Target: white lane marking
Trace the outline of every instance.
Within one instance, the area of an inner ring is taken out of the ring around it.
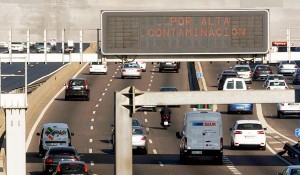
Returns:
[[[94,118],[93,119],[92,117],[91,122],[94,122]]]
[[[282,142],[276,141],[271,141],[267,143],[272,144],[277,144]]]
[[[145,122],[148,122],[147,118],[146,120],[145,118]]]
[[[114,74],[117,74],[117,72],[114,72]]]
[[[151,84],[148,85],[151,86]]]
[[[274,148],[276,151],[283,150],[282,146],[281,148]]]
[[[22,72],[20,70],[17,72]]]
[[[115,76],[116,75],[111,76],[114,78]]]
[[[89,153],[92,153],[92,149],[89,149]]]
[[[151,79],[155,76],[151,75]]]
[[[97,113],[95,112],[97,111],[93,111],[93,114]]]
[[[89,142],[92,143],[93,141],[93,139],[89,139]]]
[[[152,78],[150,81],[151,82],[153,82]]]
[[[32,128],[31,129],[26,141],[26,152],[27,152],[32,139],[34,133],[37,127],[37,126],[43,117],[45,113],[50,106],[54,101],[65,89],[65,87],[62,87],[58,93],[52,98],[44,108],[40,114],[38,118],[35,122]],[[83,69],[89,64],[88,62],[73,76],[76,77],[77,77],[79,73],[83,71]],[[58,70],[60,70],[65,66],[63,66]],[[50,75],[54,73],[53,71],[51,74],[48,75]],[[58,71],[57,69],[56,73]],[[68,65],[67,63],[66,65]]]
[[[107,86],[110,86],[110,84],[107,84]]]
[[[94,162],[92,160],[90,163],[91,166],[94,166]]]
[[[93,126],[90,126],[90,129],[93,130]]]
[[[106,95],[104,94],[106,93],[102,93],[102,96]]]
[[[147,111],[144,111],[144,115],[147,115]]]
[[[105,91],[107,91],[107,88],[105,88]]]
[[[152,140],[150,139],[149,138],[149,143],[152,144],[153,144]]]
[[[147,91],[150,91],[150,89],[147,89]]]
[[[153,149],[153,153],[156,154],[157,154],[157,153],[156,149]]]
[[[100,102],[103,100],[100,98],[99,101]]]
[[[154,73],[155,72],[152,72],[152,76]]]
[[[146,127],[146,130],[149,131],[149,127]]]
[[[96,104],[95,106],[96,108],[99,107],[99,104]]]
[[[110,83],[112,80],[113,79],[110,79]]]
[[[159,162],[160,166],[164,166],[162,162],[160,160]]]

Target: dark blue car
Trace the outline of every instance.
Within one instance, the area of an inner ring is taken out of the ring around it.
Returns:
[[[228,107],[228,113],[246,113],[253,114],[253,104],[229,104]]]

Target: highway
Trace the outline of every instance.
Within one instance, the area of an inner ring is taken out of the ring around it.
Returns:
[[[93,170],[93,174],[101,174],[110,175],[114,174],[114,157],[110,140],[111,129],[110,126],[114,120],[113,112],[114,108],[114,91],[118,91],[130,86],[134,86],[138,89],[143,90],[158,91],[161,86],[176,86],[178,90],[189,90],[188,74],[187,63],[182,63],[180,73],[159,73],[156,64],[147,63],[147,72],[143,73],[142,79],[120,79],[119,64],[109,63],[109,71],[106,76],[100,75],[89,75],[87,66],[83,71],[79,73],[78,77],[86,77],[88,81],[92,84],[91,91],[91,101],[64,101],[64,92],[57,97],[48,109],[39,124],[34,133],[41,131],[42,124],[49,122],[64,122],[68,124],[71,130],[75,135],[72,140],[73,146],[77,149],[80,154],[84,154],[83,160],[88,164],[89,168]],[[244,115],[238,114],[228,115],[226,105],[218,105],[218,111],[222,113],[223,121],[224,143],[224,161],[223,165],[215,165],[212,163],[200,162],[199,164],[183,165],[179,163],[179,141],[175,136],[175,131],[181,131],[182,127],[182,120],[184,112],[188,110],[193,110],[188,106],[183,106],[172,110],[172,126],[166,130],[162,129],[159,123],[160,119],[158,112],[138,112],[133,115],[142,122],[149,133],[148,137],[150,142],[148,150],[148,155],[139,155],[134,154],[133,161],[133,174],[137,175],[170,174],[182,174],[193,175],[201,173],[205,175],[218,174],[240,174],[249,175],[256,174],[260,175],[269,174],[275,174],[283,169],[286,164],[268,149],[266,151],[251,149],[230,150],[230,141],[229,128],[233,126],[234,122],[239,119],[256,119],[260,117],[256,115],[256,109],[253,115]],[[277,120],[276,116],[270,118],[270,113],[276,114],[276,105],[272,104],[263,104],[263,117],[271,127],[277,130],[282,134],[287,136],[295,140],[294,129],[298,124],[297,119],[290,118]],[[33,135],[33,139],[29,146],[27,154],[27,174],[35,175],[42,174],[42,159],[38,157],[38,147],[39,137]],[[204,76],[209,90],[216,90],[217,80],[217,74],[221,73],[223,69],[227,69],[235,64],[230,64],[219,62],[215,62],[212,64],[203,61],[202,65]],[[268,148],[276,149],[283,146],[283,144],[273,144],[274,133],[272,131],[268,136]],[[253,81],[249,86],[253,89],[262,89],[262,82]]]

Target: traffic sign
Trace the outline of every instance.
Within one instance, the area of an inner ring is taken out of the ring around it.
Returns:
[[[300,137],[300,128],[296,128],[295,131],[295,135],[296,137]]]

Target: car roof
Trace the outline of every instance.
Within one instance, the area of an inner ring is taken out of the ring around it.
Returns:
[[[47,123],[43,125],[44,128],[54,126],[56,126],[60,128],[68,128],[68,125],[65,123]]]
[[[266,66],[264,67],[269,67],[269,65],[265,64],[259,64],[254,67],[261,67]]]
[[[267,76],[280,76],[284,77],[284,75],[280,74],[270,74]]]
[[[239,124],[253,123],[257,124],[261,124],[262,123],[258,120],[237,120],[236,123]]]
[[[86,78],[72,78],[69,80],[86,80]]]

